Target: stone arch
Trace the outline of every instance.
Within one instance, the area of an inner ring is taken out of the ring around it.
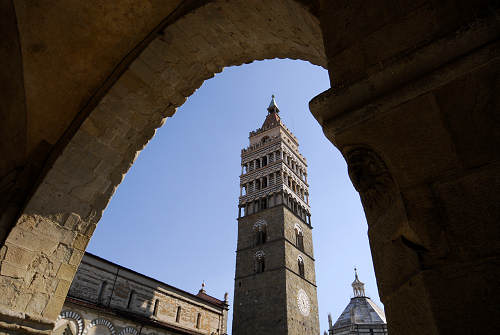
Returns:
[[[117,334],[119,335],[123,335],[127,334],[138,335],[138,331],[133,327],[125,327]]]
[[[77,334],[75,335],[82,335],[84,330],[84,321],[80,315],[73,311],[67,310],[62,312],[61,313],[57,318],[56,321],[56,327],[57,325],[58,321],[67,319],[74,320],[77,326]]]
[[[84,332],[83,330],[83,335],[87,335],[89,330],[94,327],[100,325],[102,325],[108,328],[109,330],[111,335],[115,335],[116,332],[114,327],[112,323],[108,320],[100,318],[92,320],[87,326],[86,325]]]
[[[257,60],[276,58],[300,59],[325,67],[326,63],[323,41],[318,19],[300,2],[292,0],[260,0],[252,2],[252,8],[243,0],[223,1],[216,0],[198,7],[165,28],[130,65],[95,108],[82,122],[47,172],[25,207],[5,242],[6,248],[23,248],[30,250],[28,266],[33,275],[42,270],[37,268],[41,258],[49,258],[52,263],[60,264],[58,272],[49,273],[48,279],[61,287],[51,292],[40,292],[30,286],[31,278],[13,279],[5,277],[7,281],[15,281],[21,294],[13,293],[8,304],[21,307],[24,294],[42,294],[45,300],[29,313],[33,317],[43,316],[48,328],[52,327],[63,303],[65,295],[90,238],[110,198],[139,153],[166,119],[206,80],[227,66],[239,65]],[[56,251],[61,248],[71,253],[69,258]]]
[[[297,222],[294,226],[294,229],[297,234],[303,234],[303,233],[302,229],[298,223]]]
[[[263,229],[267,226],[267,222],[264,219],[260,219],[256,221],[253,226],[254,231],[259,231]]]

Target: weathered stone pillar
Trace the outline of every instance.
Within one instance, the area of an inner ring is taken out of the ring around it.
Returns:
[[[497,325],[490,321],[499,319],[497,278],[500,261],[500,199],[498,191],[500,187],[500,57],[498,6],[481,2],[461,3],[462,7],[436,2],[413,7],[395,8],[388,2],[323,1],[321,13],[332,88],[310,101],[311,111],[321,124],[327,137],[338,147],[347,161],[350,179],[360,195],[367,219],[370,243],[380,296],[385,306],[390,334],[457,334],[497,332]]]

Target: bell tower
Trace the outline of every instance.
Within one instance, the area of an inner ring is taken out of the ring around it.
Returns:
[[[282,122],[279,115],[280,111],[273,96],[270,104],[267,109],[268,113],[262,127],[249,133],[249,146],[241,150],[241,165],[239,209],[233,320],[232,335],[320,335],[319,324],[309,200],[306,159],[299,152],[298,140]]]

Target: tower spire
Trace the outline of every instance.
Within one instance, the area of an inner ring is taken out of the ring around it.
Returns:
[[[276,103],[274,94],[272,96],[271,101],[268,108],[267,109],[268,113],[264,122],[262,126],[262,129],[268,129],[273,128],[279,125],[280,123],[279,109]]]
[[[355,274],[355,279],[352,284],[354,295],[356,297],[365,297],[364,283],[361,282],[358,277],[357,270],[358,269],[354,268]]]
[[[271,101],[268,108],[267,109],[269,113],[278,113],[280,112],[275,100],[275,96],[273,93],[271,100]]]

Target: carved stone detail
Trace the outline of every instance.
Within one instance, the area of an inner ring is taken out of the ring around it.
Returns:
[[[391,204],[395,184],[391,175],[386,165],[379,155],[369,148],[364,147],[362,148],[356,148],[347,152],[345,156],[348,166],[348,173],[353,185],[360,195],[364,208],[371,210],[387,208]]]

